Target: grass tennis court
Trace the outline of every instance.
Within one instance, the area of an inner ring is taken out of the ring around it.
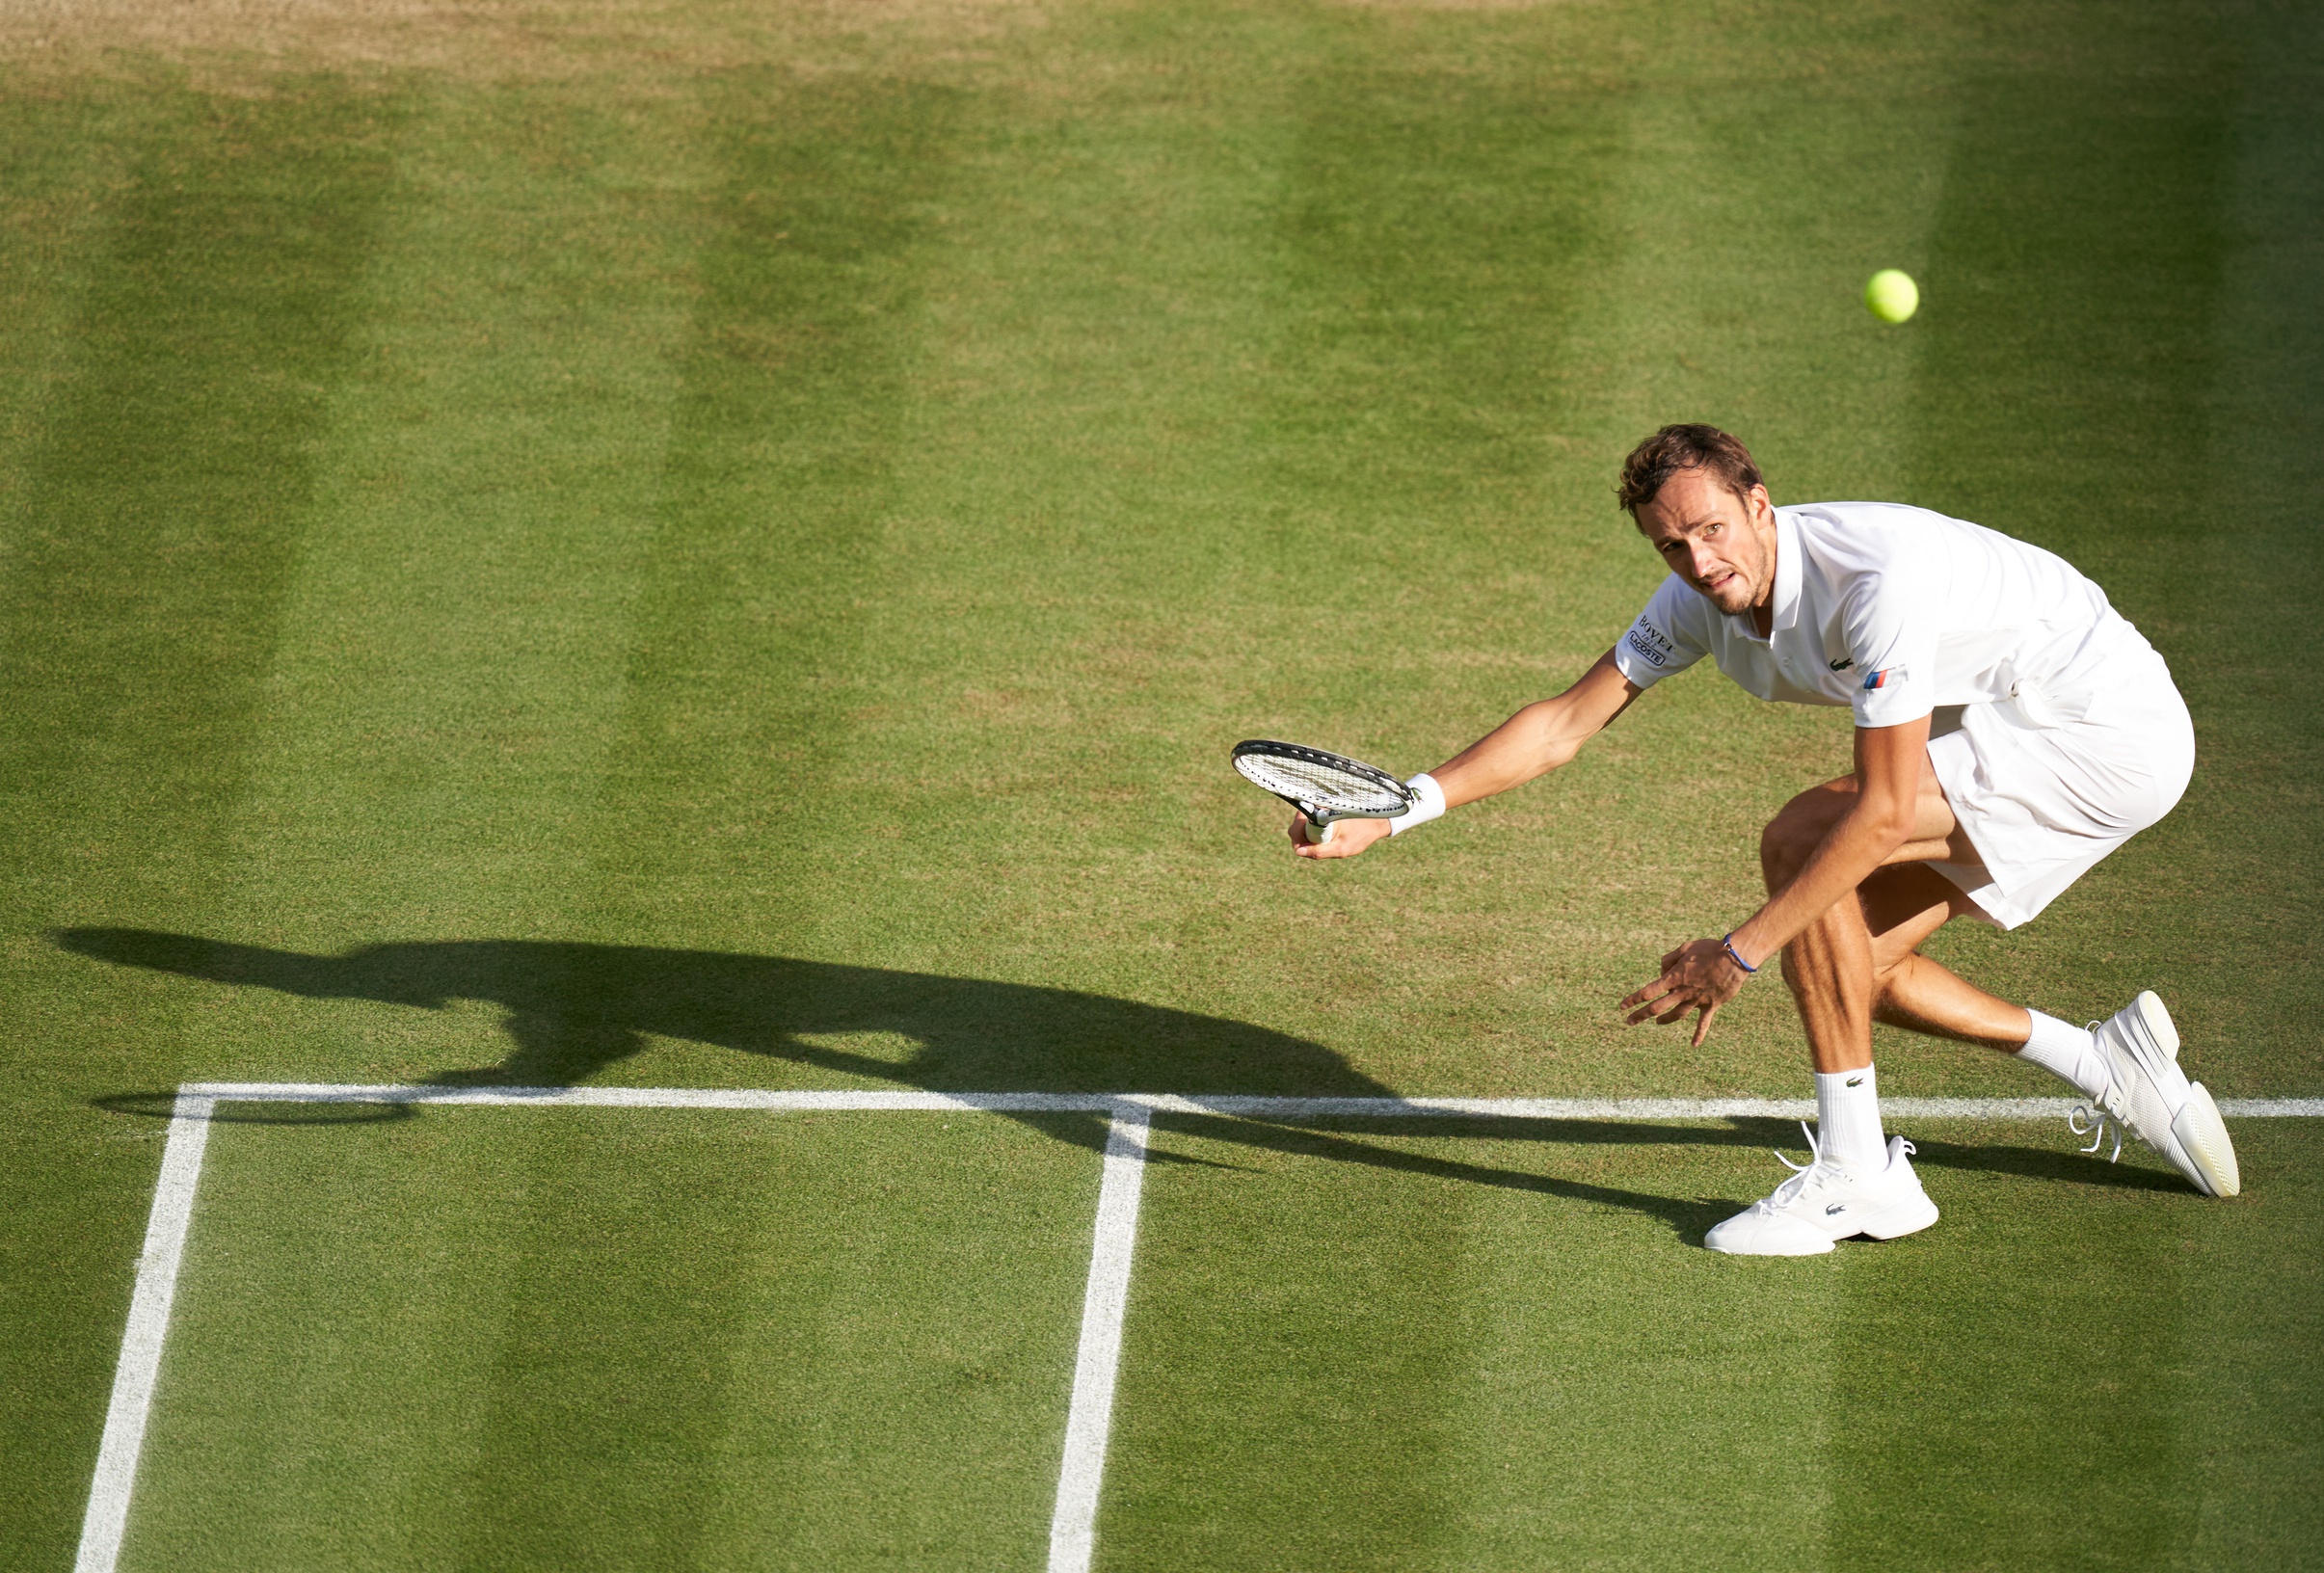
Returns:
[[[1662,572],[1611,503],[1620,454],[1663,419],[1718,420],[1750,440],[1782,501],[1883,496],[1942,509],[2057,549],[2092,574],[2172,662],[2202,747],[2187,800],[2019,935],[1948,931],[1934,948],[1985,985],[2079,1021],[2157,988],[2222,1098],[2319,1097],[2324,407],[2324,27],[2298,6],[1012,3],[256,8],[107,0],[0,16],[0,1563],[72,1565],[175,1090],[183,1081],[1468,1098],[1791,1098],[1803,1084],[1797,1025],[1778,989],[1748,992],[1698,1054],[1613,1012],[1664,948],[1756,904],[1755,831],[1789,793],[1846,765],[1845,718],[1755,706],[1706,671],[1664,684],[1568,771],[1342,868],[1294,866],[1276,810],[1225,768],[1236,737],[1294,735],[1415,771],[1571,678],[1625,627]],[[1780,1121],[1267,1120],[1165,1112],[1155,1121],[1097,1533],[1097,1568],[2302,1567],[2324,1546],[2318,1121],[2240,1120],[2246,1195],[2206,1203],[2141,1150],[2107,1168],[2053,1123],[1906,1121],[1943,1225],[1803,1264],[1713,1259],[1701,1230],[1779,1178]],[[441,1107],[302,1114],[253,1103],[213,1129],[120,1567],[1032,1567],[1045,1557],[1101,1175],[1095,1116]],[[2049,1095],[2025,1068],[1883,1030],[1882,1084],[1901,1098]],[[1876,266],[1920,280],[1921,314],[1884,328],[1857,300]]]
[[[2201,1566],[2264,1560],[2304,1523],[2307,1457],[2268,1445],[2306,1404],[2319,1325],[2318,1263],[2282,1250],[2284,1227],[2316,1215],[2313,1120],[2246,1122],[2267,1202],[2191,1213],[2168,1171],[2101,1169],[2056,1152],[2024,1123],[1919,1119],[1922,1162],[1943,1175],[1957,1247],[1870,1250],[1808,1278],[1700,1251],[1700,1230],[1733,1209],[1733,1157],[1784,1133],[1770,1120],[1218,1116],[1159,1109],[1102,1544],[1110,1566],[1745,1565],[1924,1558],[1932,1565],[1989,1565],[1997,1537],[2025,1559],[2143,1567],[2177,1550]],[[493,1106],[223,1102],[179,1292],[121,1567],[558,1565],[1039,1566],[1074,1333],[1092,1192],[1085,1114]],[[1810,1466],[1775,1476],[1728,1465],[1761,1445]],[[2086,1250],[2030,1278],[2020,1265],[2064,1235]],[[2062,1449],[2058,1415],[2110,1417]],[[1964,1346],[1961,1330],[2000,1322],[2012,1337]],[[2086,1524],[2121,1525],[2093,1560]]]

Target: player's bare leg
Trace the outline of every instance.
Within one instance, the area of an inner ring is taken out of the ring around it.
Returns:
[[[1817,1116],[1814,1160],[1779,1185],[1772,1194],[1708,1231],[1703,1243],[1714,1251],[1751,1255],[1804,1255],[1830,1251],[1836,1240],[1861,1234],[1883,1240],[1928,1228],[1939,1215],[1910,1164],[1910,1143],[1883,1135],[1871,1052],[1871,1028],[1885,974],[1893,974],[1898,923],[1883,908],[1877,928],[1854,892],[1802,930],[1783,950],[1783,973],[1807,1029],[1815,1071]],[[1783,889],[1799,874],[1856,799],[1854,777],[1800,794],[1768,828],[1762,842],[1763,872],[1771,894]],[[1953,817],[1931,782],[1919,795],[1910,850],[1921,858],[1945,856]],[[1922,914],[1906,914],[1907,923],[1926,922]]]
[[[1975,910],[1956,886],[1924,865],[1885,866],[1859,888],[1859,905],[1873,939],[1877,1020],[1896,1026],[1998,1049],[2037,1064],[2072,1084],[2120,1130],[2128,1130],[2173,1161],[2198,1187],[2213,1195],[2235,1195],[2241,1184],[2231,1142],[2209,1094],[2175,1063],[2178,1037],[2161,1000],[2149,991],[2094,1030],[2000,1000],[1916,952],[1916,946],[1946,920]]]
[[[1922,862],[1883,867],[1858,888],[1858,903],[1871,936],[1875,988],[1874,1019],[1890,1026],[2015,1053],[2022,1050],[2030,1033],[2031,1012],[1982,990],[1918,951],[1918,946],[1947,921],[1975,913],[1975,905],[1960,888]]]
[[[1859,1233],[1885,1240],[1926,1228],[1939,1216],[1910,1167],[1910,1143],[1883,1134],[1871,1050],[1871,1025],[1899,968],[1900,947],[1909,950],[1951,914],[1913,901],[1906,891],[1867,910],[1860,887],[1802,930],[1783,951],[1783,972],[1807,1029],[1815,1068],[1818,1115],[1814,1160],[1759,1203],[1710,1230],[1704,1243],[1713,1250],[1742,1254],[1811,1254],[1831,1249],[1833,1240]],[[1800,794],[1768,828],[1762,842],[1763,873],[1772,895],[1799,874],[1856,798],[1854,776]],[[1898,855],[1917,860],[1952,856],[1957,826],[1933,778],[1924,774],[1910,840]],[[1938,998],[1928,1002],[1942,1013],[1949,1002]]]
[[[1968,908],[1956,888],[1924,866],[1928,859],[1977,862],[1977,854],[1961,832],[1932,771],[1923,770],[1911,839],[1851,898],[1837,903],[1797,936],[1783,952],[1783,974],[1801,1012],[1816,1071],[1823,1074],[1859,1070],[1871,1063],[1871,1023],[1894,1001],[1918,1019],[1909,1025],[2013,1051],[2026,1040],[2025,1012],[1984,993],[1912,951],[1941,923]],[[1763,833],[1761,852],[1763,876],[1772,894],[1797,875],[1854,800],[1857,784],[1853,776],[1830,781],[1793,799]]]
[[[1932,859],[1971,865],[1978,860],[1930,772],[1923,774],[1912,841],[1785,947],[1783,972],[1806,1028],[1817,1077],[1820,1125],[1859,1166],[1873,1164],[1881,1133],[1871,1049],[1872,1021],[1999,1050],[2037,1063],[2080,1090],[2114,1127],[2140,1137],[2210,1195],[2233,1195],[2241,1185],[2232,1146],[2210,1095],[2177,1067],[2177,1034],[2160,999],[2148,992],[2093,1030],[2002,1000],[1918,953],[1918,946],[1947,921],[1976,910],[1960,889],[1926,864]],[[1849,776],[1799,795],[1769,827],[1762,843],[1763,873],[1772,893],[1796,875],[1854,797],[1856,780]]]

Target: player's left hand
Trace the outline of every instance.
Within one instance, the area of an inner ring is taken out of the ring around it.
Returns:
[[[1621,1000],[1621,1008],[1632,1013],[1625,1020],[1634,1026],[1651,1019],[1666,1026],[1693,1010],[1699,1011],[1691,1045],[1697,1047],[1705,1041],[1716,1011],[1738,995],[1749,976],[1733,962],[1719,940],[1707,939],[1689,942],[1662,957],[1662,975]]]

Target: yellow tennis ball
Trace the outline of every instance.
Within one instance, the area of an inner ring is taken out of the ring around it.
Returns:
[[[1905,322],[1914,314],[1919,302],[1919,292],[1913,280],[1901,270],[1883,269],[1871,276],[1864,292],[1865,304],[1875,316],[1887,323],[1896,324]]]

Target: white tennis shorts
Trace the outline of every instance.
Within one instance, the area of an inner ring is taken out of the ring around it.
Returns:
[[[1933,722],[1929,757],[1954,815],[1984,859],[1982,866],[1946,863],[1929,865],[1959,886],[1992,922],[2007,930],[2030,920],[2098,861],[2171,811],[2186,788],[2196,757],[2191,720],[2161,655],[2135,635],[2108,654],[2102,687],[2063,705],[2036,696],[1960,707],[1957,726],[1943,709]]]

